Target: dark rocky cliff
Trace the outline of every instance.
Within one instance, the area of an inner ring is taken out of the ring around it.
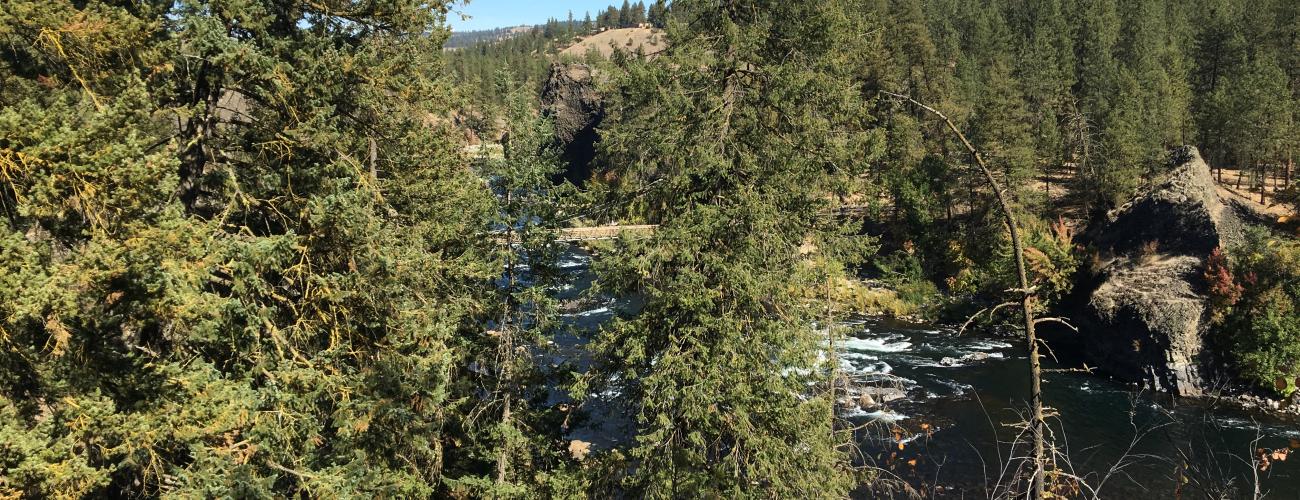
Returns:
[[[591,177],[596,144],[599,139],[597,128],[605,115],[603,101],[597,87],[598,76],[593,68],[585,64],[575,63],[557,63],[552,65],[548,78],[543,88],[541,96],[543,111],[554,122],[556,138],[562,149],[564,158],[568,164],[564,176],[569,181],[580,185]]]
[[[1215,247],[1228,247],[1241,238],[1241,223],[1231,206],[1219,197],[1209,168],[1195,148],[1186,147],[1173,154],[1174,168],[1155,186],[1091,225],[1083,241],[1103,256],[1091,274],[1082,278],[1074,313],[1081,330],[1078,338],[1090,362],[1111,374],[1155,390],[1190,396],[1202,395],[1207,387],[1208,354],[1202,347],[1208,324],[1203,274],[1205,259]]]

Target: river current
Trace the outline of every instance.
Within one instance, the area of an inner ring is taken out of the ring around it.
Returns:
[[[840,324],[836,353],[854,394],[867,393],[869,401],[855,396],[840,407],[846,423],[859,427],[859,462],[881,469],[881,474],[935,498],[985,498],[997,491],[1012,457],[1027,452],[1016,440],[1027,408],[1028,382],[1023,342],[1013,337],[982,333],[959,333],[952,327],[864,317]],[[1058,455],[1057,468],[1080,478],[1088,485],[1078,496],[1108,498],[1252,498],[1256,485],[1265,498],[1300,499],[1300,422],[1244,410],[1230,404],[1150,394],[1095,374],[1064,372],[1047,374],[1044,379],[1045,404],[1052,409],[1049,424]],[[560,263],[572,279],[553,293],[558,300],[575,305],[564,317],[570,329],[555,336],[553,349],[539,351],[539,364],[552,367],[566,362],[579,372],[588,369],[590,359],[583,346],[601,325],[629,306],[629,300],[588,296],[593,277],[586,252],[573,248]],[[591,442],[596,449],[614,447],[632,434],[632,421],[621,407],[617,392],[593,396],[583,407],[585,417],[571,431],[570,438]],[[1264,471],[1257,467],[1258,450],[1289,450],[1290,460],[1272,460]],[[554,392],[555,402],[568,398],[560,391]],[[854,495],[867,499],[881,494],[877,492]],[[1061,368],[1048,359],[1047,368]]]

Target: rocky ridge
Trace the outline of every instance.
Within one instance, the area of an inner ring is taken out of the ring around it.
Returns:
[[[1106,372],[1154,390],[1189,396],[1203,395],[1207,390],[1207,368],[1212,365],[1203,346],[1209,323],[1203,274],[1205,258],[1217,247],[1229,248],[1241,239],[1242,223],[1230,204],[1219,198],[1210,170],[1195,148],[1185,147],[1173,153],[1173,167],[1160,183],[1108,214],[1085,234],[1085,242],[1103,256],[1081,285],[1085,298],[1077,315],[1087,359]]]

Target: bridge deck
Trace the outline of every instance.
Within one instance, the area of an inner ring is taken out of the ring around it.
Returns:
[[[645,234],[652,233],[659,225],[614,225],[610,226],[603,226],[564,228],[559,230],[556,240],[563,242],[573,242],[603,240],[613,239],[625,233],[641,233]]]

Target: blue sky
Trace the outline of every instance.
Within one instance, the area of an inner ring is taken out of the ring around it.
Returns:
[[[526,24],[541,24],[551,17],[562,20],[567,18],[568,13],[571,9],[576,19],[581,20],[586,12],[591,12],[593,18],[610,5],[621,6],[623,0],[471,0],[467,6],[460,2],[453,7],[453,12],[447,18],[454,31],[478,30]],[[458,13],[469,15],[470,19],[462,20]]]

